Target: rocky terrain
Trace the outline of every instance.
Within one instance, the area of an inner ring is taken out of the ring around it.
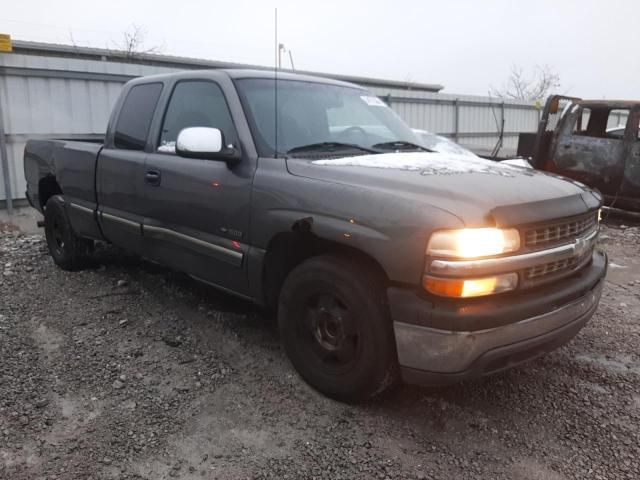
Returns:
[[[54,267],[41,237],[0,227],[0,478],[9,480],[56,479],[399,479],[636,479],[640,471],[640,228],[614,224],[603,227],[601,246],[610,253],[610,271],[599,312],[575,340],[558,351],[512,371],[443,389],[404,387],[369,404],[353,406],[334,402],[313,391],[300,380],[282,352],[272,320],[250,305],[199,284],[182,275],[106,247],[98,248],[95,268],[71,274]]]

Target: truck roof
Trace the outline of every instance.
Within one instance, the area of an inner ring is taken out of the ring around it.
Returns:
[[[640,101],[636,100],[593,100],[583,99],[578,102],[583,106],[595,109],[628,109],[640,105]]]
[[[276,74],[273,70],[245,69],[205,69],[201,70],[187,70],[178,72],[139,77],[130,82],[135,83],[147,82],[150,80],[162,80],[174,78],[190,78],[196,76],[202,76],[208,73],[215,74],[223,73],[234,79],[259,78],[270,79],[274,79]],[[363,89],[365,88],[356,84],[313,75],[309,75],[278,71],[277,76],[278,80],[292,80],[303,81],[326,84],[354,88]]]

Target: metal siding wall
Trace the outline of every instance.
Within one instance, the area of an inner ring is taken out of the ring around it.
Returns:
[[[104,134],[112,107],[123,84],[104,81],[53,78],[39,78],[8,75],[0,78],[1,100],[5,123],[11,186],[14,198],[23,198],[26,185],[23,177],[22,154],[27,138],[32,135],[55,137],[89,134]],[[6,198],[4,187],[0,185],[0,200]]]
[[[501,99],[476,96],[448,94],[377,87],[370,89],[377,95],[383,98],[391,96],[390,106],[413,128],[422,129],[451,137],[455,134],[456,115],[454,103],[456,99],[460,102],[458,109],[459,142],[469,146],[492,149],[498,142],[502,119]],[[517,147],[517,132],[536,132],[540,112],[531,103],[509,100],[505,100],[503,149],[514,151]],[[410,98],[438,100],[439,103],[411,103]],[[394,101],[393,97],[400,97],[403,101]]]
[[[73,135],[104,134],[112,107],[121,89],[123,81],[33,77],[0,73],[0,99],[3,115],[9,160],[10,182],[14,198],[23,198],[26,187],[23,175],[22,154],[28,137],[36,135],[40,138]],[[176,70],[169,68],[79,59],[13,54],[1,54],[0,67],[42,69],[58,72],[80,72],[136,76],[170,72]],[[0,201],[5,199],[4,185],[0,181]]]
[[[23,176],[22,154],[27,137],[35,135],[53,138],[68,135],[104,134],[112,107],[121,89],[124,79],[89,79],[47,78],[0,73],[0,99],[7,138],[11,186],[14,198],[24,198],[25,184]],[[476,103],[478,105],[459,105],[459,143],[491,149],[499,139],[494,114],[500,122],[500,100],[474,96],[434,93],[399,88],[373,87],[370,91],[383,98],[388,96],[402,98],[402,101],[392,101],[391,106],[411,127],[454,136],[456,120],[454,100]],[[91,74],[138,76],[172,72],[180,69],[173,68],[74,58],[13,54],[0,54],[0,67],[50,70],[52,75],[64,76],[66,72],[84,72]],[[513,107],[505,109],[505,132],[536,131],[539,114],[528,103],[508,101]],[[505,136],[504,147],[516,149],[517,136]],[[406,99],[426,99],[443,101],[447,103],[426,103],[412,102]],[[0,181],[0,200],[5,198],[4,188]],[[493,107],[486,105],[490,100],[494,103]]]

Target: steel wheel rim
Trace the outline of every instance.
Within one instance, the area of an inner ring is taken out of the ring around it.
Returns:
[[[351,369],[356,364],[361,352],[360,332],[352,313],[344,302],[333,293],[326,292],[310,296],[304,304],[303,319],[299,333],[304,341],[305,346],[317,362],[330,372],[337,374],[343,373]]]
[[[51,231],[54,249],[57,255],[62,255],[64,250],[65,242],[65,227],[61,217],[59,214],[53,216],[53,218]]]

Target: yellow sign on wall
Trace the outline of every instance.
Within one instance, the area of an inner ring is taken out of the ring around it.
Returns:
[[[0,34],[0,52],[12,52],[12,46],[11,39],[10,35],[6,34]]]

